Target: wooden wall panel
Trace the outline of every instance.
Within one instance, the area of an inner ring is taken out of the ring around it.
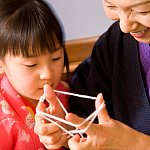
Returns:
[[[73,72],[78,65],[86,58],[91,55],[92,49],[94,44],[98,38],[99,37],[89,37],[91,38],[86,38],[74,40],[67,41],[66,44],[66,50],[68,55],[69,61],[70,70],[69,73],[69,79],[68,79],[69,81],[71,77],[73,73]],[[66,75],[66,71],[65,69],[62,77],[62,80],[67,80]]]
[[[94,44],[98,38],[97,35],[96,37],[84,38],[83,39],[71,40],[66,42],[66,50],[69,58],[70,68],[70,72],[73,72],[74,70],[78,65],[80,63],[87,57],[90,55]]]

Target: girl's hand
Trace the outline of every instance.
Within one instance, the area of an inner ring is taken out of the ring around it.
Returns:
[[[58,127],[52,123],[51,123],[47,121],[37,114],[35,116],[35,126],[34,130],[37,135],[38,135],[40,140],[44,145],[47,149],[57,149],[61,147],[66,145],[67,141],[67,135],[62,135],[62,130]],[[65,114],[64,112],[58,103],[56,98],[55,94],[49,85],[45,85],[44,88],[44,93],[47,101],[49,105],[46,109],[46,105],[42,102],[39,101],[38,106],[37,104],[37,109],[44,112],[55,115],[55,116],[59,116],[60,118],[64,118]]]
[[[104,109],[101,109],[98,115],[99,124],[92,124],[86,132],[87,136],[86,138],[82,138],[77,135],[70,139],[68,143],[71,150],[119,150],[147,150],[139,147],[142,146],[141,138],[142,136],[146,136],[141,133],[137,131],[118,121],[114,120],[110,118],[107,112],[106,107],[102,108]],[[77,124],[83,121],[84,119],[77,116],[73,114],[68,114],[66,117],[67,120],[73,123],[77,123]],[[99,94],[96,100],[96,110],[104,101],[102,94]],[[83,129],[87,126],[85,125],[83,126],[81,126],[80,129]],[[148,141],[150,141],[149,137],[147,135],[148,139]]]

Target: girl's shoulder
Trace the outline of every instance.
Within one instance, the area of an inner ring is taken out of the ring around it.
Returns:
[[[66,109],[67,110],[69,110],[69,106],[68,102],[69,96],[65,94],[56,93],[56,94],[62,103],[63,105]],[[69,84],[68,83],[64,81],[60,81],[56,89],[56,90],[60,91],[69,92],[70,91]]]
[[[70,89],[69,84],[65,81],[61,80],[58,85],[57,88],[58,90],[69,91]]]
[[[2,123],[2,119],[4,123],[4,120],[8,122],[10,122],[7,120],[12,120],[14,123],[15,117],[15,112],[11,106],[4,98],[1,94],[0,97],[0,120]]]

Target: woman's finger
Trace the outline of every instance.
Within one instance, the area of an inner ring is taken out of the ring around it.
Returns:
[[[103,100],[103,96],[100,92],[100,95],[99,93],[96,99],[95,105],[96,109],[100,109],[99,108],[101,105],[102,107],[99,112],[98,115],[98,120],[99,124],[102,124],[107,122],[111,119],[110,118],[107,111],[104,99]]]

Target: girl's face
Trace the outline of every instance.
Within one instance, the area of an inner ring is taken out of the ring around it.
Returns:
[[[137,41],[146,43],[150,43],[150,0],[102,0],[105,12],[108,17],[113,20],[120,20],[120,26],[121,30],[125,33],[130,33]]]
[[[64,67],[64,53],[63,48],[56,51],[51,54],[46,54],[38,57],[32,56],[28,58],[23,58],[22,56],[18,56],[6,55],[3,62],[1,62],[2,64],[3,69],[9,80],[12,85],[17,92],[24,97],[29,100],[38,100],[39,98],[43,93],[43,88],[44,84],[48,84],[53,88],[55,88],[61,79]]]

